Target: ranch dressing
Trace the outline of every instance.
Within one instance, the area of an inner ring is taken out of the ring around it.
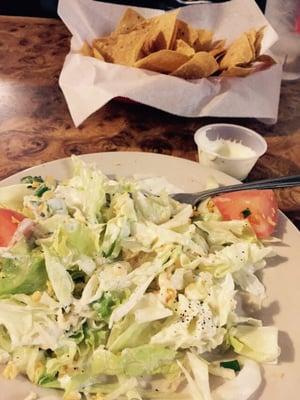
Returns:
[[[206,146],[205,146],[207,150],[216,154],[223,157],[230,158],[237,158],[242,159],[246,158],[255,157],[256,155],[255,151],[240,142],[233,140],[228,140],[220,138],[212,141],[207,138]]]

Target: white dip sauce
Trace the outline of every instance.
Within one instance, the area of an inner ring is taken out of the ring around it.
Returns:
[[[206,146],[208,151],[212,152],[224,157],[229,158],[241,158],[241,159],[245,158],[254,157],[256,154],[254,150],[247,146],[239,142],[235,141],[228,140],[222,139],[218,139],[211,141],[207,139]]]

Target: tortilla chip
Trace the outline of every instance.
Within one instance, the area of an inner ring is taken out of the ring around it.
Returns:
[[[252,67],[245,67],[245,68],[237,66],[235,66],[228,69],[229,70],[224,70],[221,75],[221,76],[234,77],[245,77],[253,73],[256,69]]]
[[[164,35],[161,31],[153,32],[150,31],[146,37],[143,46],[142,50],[144,55],[144,57],[150,54],[158,51],[164,49],[166,44]]]
[[[258,57],[261,51],[261,46],[264,35],[265,25],[256,32],[256,39],[254,44],[255,50],[255,56]]]
[[[177,18],[179,10],[175,10],[150,18],[146,19],[132,8],[128,8],[122,16],[115,30],[110,36],[97,38],[93,42],[92,48],[85,42],[80,52],[107,62],[147,69],[156,72],[168,74],[186,79],[198,79],[210,76],[216,72],[225,76],[246,76],[253,72],[266,68],[276,62],[268,56],[259,56],[261,49],[264,27],[258,30],[252,29],[244,33],[225,50],[225,40],[218,40],[213,42],[213,33],[205,29],[194,28],[187,23]]]
[[[139,24],[145,21],[145,18],[132,8],[127,8],[117,26],[113,34],[114,35],[129,33],[137,29]]]
[[[167,50],[165,49],[151,54],[146,57],[141,59],[136,62],[134,66],[140,68],[162,73],[168,74],[174,71],[189,60],[189,57],[172,50]]]
[[[213,33],[212,32],[205,29],[196,29],[197,34],[198,36],[195,42],[194,43],[194,47],[197,52],[202,51],[206,51],[210,50],[212,42],[213,37]]]
[[[123,65],[132,66],[139,58],[143,57],[143,51],[142,51],[145,39],[147,34],[147,30],[141,30],[137,31],[133,31],[127,34],[122,34],[105,38],[102,38],[94,40],[93,45],[103,56],[107,62],[117,63]]]
[[[209,50],[211,45],[213,34],[212,32],[205,29],[197,29],[192,27],[185,22],[181,20],[177,20],[177,27],[176,38],[177,40],[181,39],[182,40],[192,47],[193,47],[196,52],[201,51],[205,51]]]
[[[181,39],[177,39],[175,43],[174,50],[179,53],[183,54],[189,57],[191,57],[195,54],[195,50],[189,45],[184,41]]]
[[[91,48],[87,42],[85,41],[82,46],[80,50],[80,53],[85,56],[93,56],[93,52]]]
[[[146,26],[149,30],[149,39],[154,36],[155,38],[160,31],[163,35],[164,43],[164,49],[171,49],[175,40],[176,34],[176,25],[177,17],[179,10],[173,10],[175,11],[168,12],[148,20],[148,24]]]
[[[198,35],[199,37],[197,30],[191,27],[185,22],[181,20],[177,20],[176,29],[176,39],[180,39],[182,40],[192,47],[193,47],[195,42],[198,40]]]
[[[251,48],[252,54],[253,52],[252,59],[256,58],[255,57],[255,49],[256,33],[257,33],[255,29],[253,29],[247,32],[246,33],[247,39],[248,37],[249,44]]]
[[[218,40],[213,43],[212,43],[211,47],[209,51],[210,54],[215,57],[215,58],[219,56],[223,53],[224,53],[225,49],[225,45],[226,41],[224,40]]]
[[[253,52],[246,33],[244,33],[230,45],[220,63],[220,69],[228,69],[232,67],[249,63],[253,60],[255,56]]]
[[[255,71],[261,71],[266,69],[270,67],[275,64],[276,64],[276,61],[270,56],[265,54],[258,56],[254,63],[255,69]]]
[[[99,51],[97,48],[93,47],[92,49],[93,53],[93,56],[98,59],[104,61],[104,57],[103,56]]]
[[[188,61],[172,73],[171,75],[182,78],[187,79],[199,79],[204,77],[208,77],[218,70],[219,66],[214,57],[207,52],[198,52]]]
[[[271,65],[269,66],[276,64],[276,62],[271,56],[266,54],[261,54],[263,55],[258,56],[256,60],[254,61],[257,62],[261,62]]]

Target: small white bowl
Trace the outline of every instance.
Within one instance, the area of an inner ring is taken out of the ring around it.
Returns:
[[[263,137],[254,131],[239,125],[218,123],[220,124],[212,124],[204,126],[197,130],[194,136],[194,139],[198,147],[199,163],[224,172],[231,176],[241,180],[245,179],[257,161],[267,150],[267,144]],[[218,139],[222,139],[239,142],[239,143],[252,149],[255,154],[256,155],[236,157],[234,158],[221,155],[213,151],[209,145]]]

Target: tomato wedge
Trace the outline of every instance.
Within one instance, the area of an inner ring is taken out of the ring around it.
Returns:
[[[244,191],[227,193],[222,195],[216,196],[213,200],[214,203],[219,210],[224,220],[247,219],[251,224],[256,234],[260,238],[267,238],[273,233],[276,227],[278,216],[278,207],[275,195],[272,190],[246,190]]]
[[[7,247],[12,239],[17,229],[20,222],[25,219],[25,216],[13,210],[8,209],[0,208],[0,247]]]

